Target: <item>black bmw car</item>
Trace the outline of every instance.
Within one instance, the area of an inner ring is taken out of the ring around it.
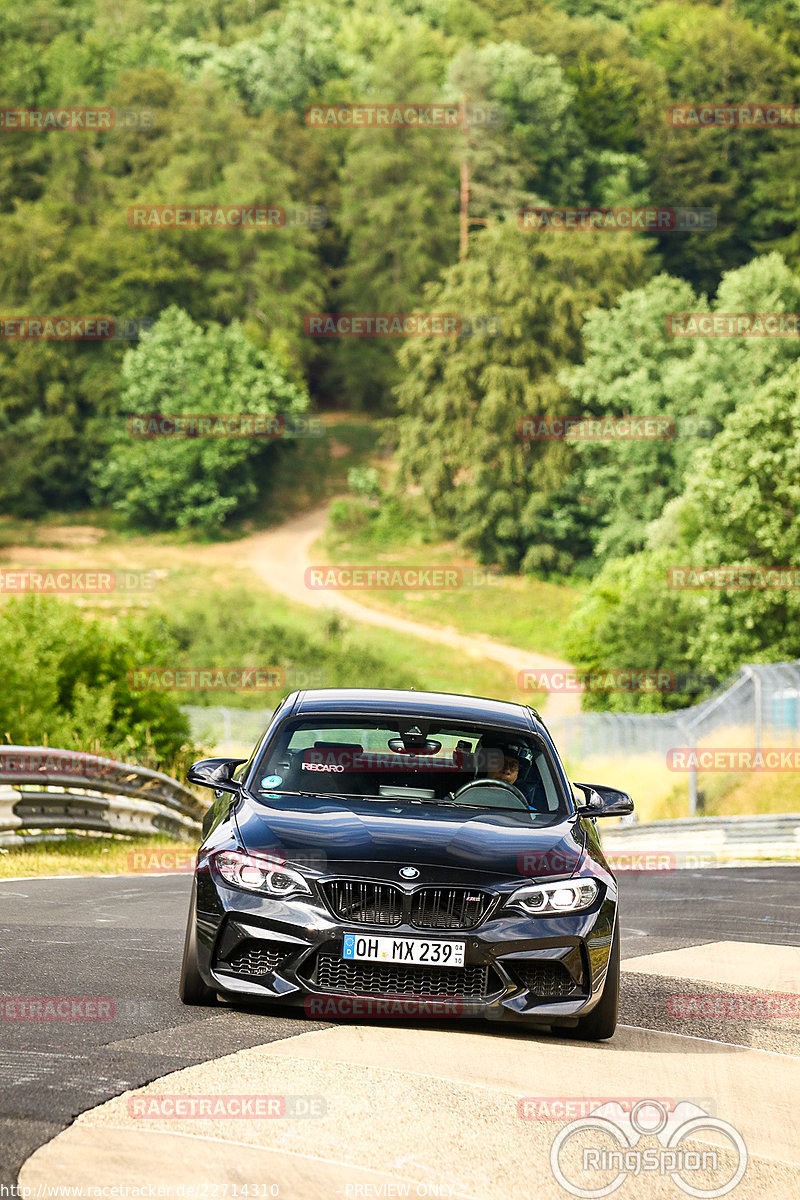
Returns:
[[[554,1027],[588,1039],[611,1038],[617,1022],[620,959],[617,884],[601,849],[594,818],[632,812],[630,796],[608,787],[569,783],[549,733],[533,708],[461,695],[358,689],[329,689],[294,693],[284,700],[249,760],[209,759],[194,763],[188,779],[214,789],[216,799],[206,815],[194,881],[179,992],[186,1004],[214,1004],[218,997],[297,1006],[317,1016],[468,1016]]]

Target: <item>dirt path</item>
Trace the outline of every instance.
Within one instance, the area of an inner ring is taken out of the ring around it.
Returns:
[[[316,591],[305,586],[305,569],[311,564],[310,549],[325,530],[327,503],[274,529],[257,534],[235,545],[236,557],[241,566],[244,561],[272,589],[295,601],[312,607],[334,609],[355,621],[382,627],[452,648],[459,653],[500,663],[516,673],[523,669],[569,669],[570,665],[560,660],[531,652],[502,643],[489,636],[462,633],[450,627],[431,626],[390,612],[368,606],[341,592]],[[574,693],[550,693],[544,710],[548,718],[570,715],[580,710],[580,696]]]
[[[194,565],[247,567],[272,590],[297,603],[319,609],[333,609],[356,622],[377,626],[451,648],[458,654],[499,663],[515,674],[524,669],[570,669],[570,665],[560,660],[511,646],[486,635],[463,633],[449,626],[434,626],[359,602],[349,594],[327,590],[319,591],[306,587],[305,570],[311,564],[310,549],[324,532],[328,507],[326,503],[277,527],[234,542],[163,546],[163,563],[189,561]],[[151,564],[155,547],[153,538],[126,541],[124,546],[103,545],[101,531],[84,526],[59,528],[49,532],[61,545],[11,546],[0,555],[1,565],[27,567],[42,565],[88,569],[90,564],[131,567]],[[548,719],[570,715],[580,710],[580,694],[551,692],[543,708]]]

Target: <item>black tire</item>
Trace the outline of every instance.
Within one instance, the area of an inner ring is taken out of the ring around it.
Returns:
[[[189,914],[185,939],[179,989],[180,1000],[186,1005],[201,1006],[213,1006],[217,1004],[217,993],[207,986],[200,975],[197,962],[196,919],[196,883],[193,883]]]
[[[614,932],[607,973],[600,1001],[586,1017],[580,1018],[577,1027],[564,1031],[569,1036],[583,1040],[597,1041],[612,1038],[617,1027],[620,980],[620,943],[619,926],[617,922]]]

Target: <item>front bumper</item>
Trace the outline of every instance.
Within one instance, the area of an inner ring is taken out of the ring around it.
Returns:
[[[316,898],[273,899],[234,888],[206,869],[197,874],[197,928],[198,968],[206,984],[224,996],[303,1008],[308,1016],[325,1019],[353,1017],[465,1017],[571,1026],[600,1000],[607,969],[616,914],[616,891],[607,886],[592,908],[580,913],[534,918],[496,906],[485,921],[475,929],[426,930],[407,924],[385,927],[340,921]],[[409,966],[342,959],[344,933],[464,941],[464,968]]]

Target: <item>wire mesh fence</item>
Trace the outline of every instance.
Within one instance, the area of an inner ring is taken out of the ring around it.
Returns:
[[[182,711],[188,716],[193,741],[222,755],[241,756],[245,751],[248,756],[266,728],[272,715],[273,709],[249,709],[220,706],[183,706]]]
[[[712,746],[739,750],[749,756],[768,747],[796,747],[800,742],[800,660],[792,662],[743,665],[726,684],[705,700],[693,706],[661,714],[627,713],[583,713],[547,722],[561,752],[573,761],[580,762],[596,756],[622,754],[631,756],[653,754],[687,758],[686,751]],[[695,813],[697,804],[697,767],[689,769],[690,813]]]
[[[767,738],[778,744],[796,745],[800,737],[800,663],[794,662],[743,666],[727,685],[696,705],[669,713],[649,714],[616,712],[608,713],[583,713],[549,722],[550,728],[565,752],[579,758],[610,750],[636,753],[665,752],[680,746],[693,745],[718,732],[752,729],[753,745],[758,746]]]

